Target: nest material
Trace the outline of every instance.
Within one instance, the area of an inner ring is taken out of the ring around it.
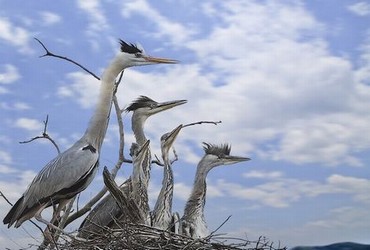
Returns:
[[[285,250],[286,247],[275,246],[266,238],[261,236],[257,241],[250,241],[246,239],[233,238],[220,235],[211,235],[208,237],[201,239],[193,239],[189,237],[158,229],[143,225],[133,224],[127,224],[118,229],[110,229],[106,228],[104,233],[98,235],[94,235],[94,238],[86,240],[80,239],[67,240],[62,244],[58,244],[57,249],[79,249],[83,250],[88,249],[110,249],[115,250],[132,249],[139,250],[143,249],[150,250],[164,249],[173,250],[181,249],[186,250],[209,250],[213,249],[232,250]]]

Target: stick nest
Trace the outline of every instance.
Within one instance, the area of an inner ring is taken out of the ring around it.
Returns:
[[[208,250],[212,249],[233,250],[286,250],[286,247],[276,246],[266,238],[261,236],[258,240],[252,241],[246,239],[234,238],[219,234],[214,234],[202,239],[193,239],[189,237],[158,229],[143,225],[133,224],[127,224],[117,229],[104,228],[104,232],[98,235],[92,235],[93,239],[67,239],[63,237],[63,243],[57,243],[56,249],[110,249],[114,250],[133,249],[137,250],[144,249],[148,250],[153,249],[163,249],[174,250],[178,249],[189,250]]]

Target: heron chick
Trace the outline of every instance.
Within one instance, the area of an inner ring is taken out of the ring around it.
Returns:
[[[152,219],[152,226],[165,230],[168,230],[172,228],[176,222],[172,213],[172,209],[173,191],[174,184],[173,173],[170,159],[169,158],[169,151],[178,135],[183,126],[179,125],[174,129],[172,131],[161,136],[161,151],[163,160],[164,168],[162,187],[159,194],[153,210],[151,215]]]
[[[185,206],[184,213],[180,221],[180,234],[182,234],[194,238],[201,238],[205,237],[209,234],[204,214],[204,210],[206,199],[206,193],[207,187],[206,182],[206,178],[209,171],[218,166],[224,165],[228,165],[250,160],[250,158],[235,156],[230,155],[231,147],[227,144],[220,145],[220,146],[207,143],[203,143],[205,154],[198,164],[195,176],[193,187],[190,196],[187,201]]]
[[[125,110],[127,112],[133,112],[131,120],[133,132],[138,146],[142,146],[147,140],[144,131],[145,122],[146,122],[148,118],[163,111],[171,109],[174,107],[187,103],[187,100],[177,100],[161,102],[158,102],[146,96],[140,96],[129,105]],[[106,226],[110,228],[115,226],[120,219],[125,217],[122,210],[118,207],[113,197],[109,194],[97,204],[81,224],[79,230],[79,236],[85,238],[94,237],[94,235],[98,235],[102,228]],[[148,157],[148,161],[145,161],[146,165],[141,166],[144,175],[143,180],[145,186],[147,186],[150,178],[150,168],[151,170],[150,161],[150,147],[147,153]],[[132,180],[130,176],[119,188],[128,195],[132,190]],[[148,200],[147,195],[144,191],[144,195],[142,198]],[[143,210],[147,210],[149,206],[145,205]],[[149,210],[145,213],[149,214]],[[146,204],[146,202],[141,203]]]

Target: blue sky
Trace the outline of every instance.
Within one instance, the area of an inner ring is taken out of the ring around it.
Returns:
[[[342,241],[370,242],[370,108],[370,28],[370,3],[366,1],[318,1],[171,1],[80,1],[68,2],[28,1],[1,1],[0,20],[0,142],[0,189],[13,203],[19,198],[38,171],[57,154],[50,142],[39,140],[30,144],[17,143],[40,134],[43,129],[42,121],[49,115],[48,132],[64,150],[81,136],[93,111],[98,91],[98,82],[74,65],[54,58],[38,58],[45,52],[32,37],[39,37],[52,52],[72,58],[99,75],[119,48],[117,38],[140,43],[148,54],[179,59],[181,64],[127,69],[117,95],[122,109],[140,95],[146,95],[157,101],[187,99],[188,103],[152,117],[147,121],[146,132],[151,141],[152,152],[160,156],[159,137],[179,124],[203,120],[223,121],[219,126],[205,125],[188,128],[181,132],[175,143],[179,159],[173,166],[175,174],[175,190],[174,209],[181,212],[191,188],[196,165],[202,155],[201,142],[231,143],[233,155],[252,157],[252,161],[215,169],[209,174],[206,215],[210,230],[217,228],[228,216],[233,216],[219,231],[231,235],[256,239],[261,235],[287,246],[325,244]],[[18,248],[37,243],[41,236],[31,223],[26,223],[19,229],[9,229],[0,225],[0,245]],[[104,145],[101,166],[113,167],[117,158],[118,128],[113,114]],[[162,169],[154,166],[151,184],[151,203],[153,205],[161,184]],[[101,168],[93,183],[81,196],[81,204],[93,196],[102,186]],[[127,149],[133,140],[130,125],[130,113],[124,116]],[[122,182],[131,172],[127,164],[121,168],[117,181]],[[5,201],[0,200],[0,218],[10,209]],[[80,225],[76,223],[68,229],[73,230]]]

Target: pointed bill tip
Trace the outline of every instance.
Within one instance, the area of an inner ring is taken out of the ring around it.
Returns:
[[[152,63],[165,64],[176,64],[180,63],[180,61],[173,59],[165,58],[155,57],[147,56],[143,58],[145,59],[145,60]]]

